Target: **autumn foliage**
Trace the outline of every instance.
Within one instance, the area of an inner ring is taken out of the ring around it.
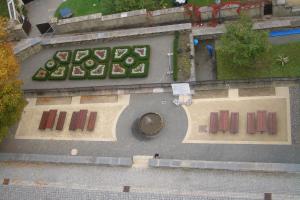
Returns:
[[[20,118],[22,111],[25,105],[25,101],[21,89],[21,81],[17,80],[19,72],[19,65],[17,60],[13,52],[11,45],[6,40],[7,33],[6,32],[6,20],[0,17],[0,142],[5,137],[8,132],[9,128]]]

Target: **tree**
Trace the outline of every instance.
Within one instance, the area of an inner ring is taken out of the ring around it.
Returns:
[[[253,24],[250,17],[242,14],[240,20],[227,26],[227,31],[221,38],[220,43],[217,48],[217,52],[222,60],[226,66],[235,67],[253,67],[259,58],[260,59],[270,48],[268,37],[268,33],[264,31],[259,31],[253,30]]]
[[[10,126],[17,122],[21,115],[23,109],[26,104],[21,89],[21,81],[17,80],[19,72],[19,65],[15,57],[11,46],[6,40],[7,35],[6,30],[6,20],[0,17],[0,142],[5,137],[8,132]]]

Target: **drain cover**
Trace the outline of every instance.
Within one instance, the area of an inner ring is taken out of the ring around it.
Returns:
[[[3,183],[3,185],[9,185],[9,183],[10,179],[4,178]]]
[[[123,192],[129,192],[130,190],[130,186],[124,186],[123,188]]]

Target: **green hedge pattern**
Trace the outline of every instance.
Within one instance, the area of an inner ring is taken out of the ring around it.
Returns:
[[[144,78],[148,76],[149,68],[149,64],[151,49],[149,45],[138,45],[136,46],[123,46],[111,48],[107,47],[102,48],[86,49],[77,49],[73,52],[69,50],[63,50],[55,52],[54,56],[45,63],[45,67],[38,69],[36,73],[33,75],[32,80],[36,81],[57,80],[64,80],[68,77],[69,80],[84,80],[101,79],[105,79],[107,76],[112,79],[125,78]],[[120,64],[123,69],[126,70],[124,74],[112,74],[113,64]],[[81,70],[85,73],[82,77],[72,75],[73,67],[79,66]],[[99,65],[104,65],[104,73],[100,75],[92,75],[92,71],[97,69]],[[88,51],[88,55],[79,61],[75,60],[76,56],[79,51]],[[62,67],[66,68],[63,77],[56,77],[52,75],[52,74]],[[103,59],[98,58],[95,53],[98,50],[106,50],[107,56]],[[118,49],[127,49],[127,52],[119,58],[115,58],[115,54]],[[145,68],[143,72],[139,73],[133,73],[133,70],[137,68],[141,64],[145,64]],[[141,56],[139,53],[135,52],[135,48],[145,48],[146,52],[146,56]],[[67,60],[63,61],[58,57],[57,53],[67,53]],[[89,67],[84,63],[89,59],[94,60],[95,65]],[[53,60],[55,62],[55,66],[51,68],[47,67],[47,63]],[[132,64],[126,63],[126,59],[131,57],[135,60]],[[38,77],[38,73],[46,73],[45,78]]]

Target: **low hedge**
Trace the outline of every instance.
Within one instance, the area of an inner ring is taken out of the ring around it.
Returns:
[[[136,45],[138,46],[133,46],[132,49],[133,49],[132,52],[133,52],[132,54],[139,60],[149,60],[150,58],[151,50],[150,45]],[[141,57],[138,53],[135,52],[135,48],[145,48],[146,46],[146,55],[145,57]]]
[[[92,49],[92,53],[91,57],[93,58],[97,61],[101,63],[109,63],[111,55],[111,48],[109,47],[105,47],[101,48],[96,48]],[[107,55],[106,59],[102,60],[97,57],[95,53],[96,50],[107,50]]]
[[[173,80],[176,81],[178,80],[178,64],[177,60],[178,58],[178,54],[179,40],[180,34],[177,30],[175,33],[175,37],[173,43]]]
[[[85,60],[83,64],[84,68],[87,70],[89,70],[95,68],[96,64],[97,64],[95,60],[93,58],[89,58]],[[89,60],[91,60],[95,63],[93,65],[89,66],[88,66],[86,62]]]
[[[57,67],[57,63],[55,62],[58,62],[53,59],[49,59],[45,64],[44,66],[46,70],[51,71],[55,70]],[[48,64],[50,62],[54,62],[54,63],[53,67],[49,67]]]
[[[130,54],[131,56],[132,50],[133,49],[129,46],[120,46],[118,47],[114,47],[112,50],[112,59],[110,59],[114,62],[120,62],[125,60],[125,58],[127,58]],[[128,51],[120,58],[115,58],[115,53],[117,49],[128,49]]]
[[[49,80],[58,80],[56,81],[61,80],[66,80],[68,74],[69,68],[68,66],[60,66],[58,67],[57,68],[57,69],[49,74],[48,79]],[[64,75],[61,77],[57,77],[51,76],[52,73],[56,73],[54,72],[59,69],[60,68],[62,68],[60,67],[65,68]]]
[[[137,58],[133,56],[129,55],[131,56],[127,56],[122,63],[125,67],[130,68],[134,67],[135,66],[137,62]],[[134,61],[132,64],[128,64],[126,63],[126,59],[130,57],[131,57],[135,60]]]
[[[60,64],[69,64],[71,61],[72,55],[72,51],[70,50],[59,50],[61,51],[56,51],[53,57],[53,59],[57,61],[59,65]],[[68,53],[68,57],[67,61],[61,61],[57,56],[57,54],[60,52],[67,52]]]
[[[104,63],[101,63],[99,64],[97,64],[95,68],[94,66],[94,69],[89,70],[87,73],[87,74],[86,78],[89,79],[93,80],[94,79],[105,79],[107,75],[108,69],[108,64]],[[104,65],[105,66],[103,75],[91,75],[91,71],[96,69],[97,68],[100,64]]]
[[[41,68],[40,67],[32,77],[32,80],[37,81],[46,81],[48,78],[49,73],[46,69],[41,67]],[[44,78],[36,77],[38,73],[40,73],[41,70],[45,71],[46,72],[46,76]]]
[[[69,80],[82,80],[86,79],[87,73],[87,71],[80,65],[73,65],[71,68],[70,72],[69,73]],[[82,76],[73,76],[72,74],[74,67],[80,67],[81,70],[84,71],[84,75]]]
[[[83,63],[85,61],[89,58],[91,57],[91,51],[92,53],[91,49],[76,49],[73,54],[72,61],[72,63],[79,64]],[[79,61],[74,60],[76,59],[76,56],[79,51],[88,51],[88,55],[81,60]]]
[[[140,61],[138,62],[137,62],[134,68],[131,68],[128,72],[128,77],[133,78],[144,78],[148,76],[149,70],[149,61]],[[141,64],[143,63],[145,64],[145,68],[143,73],[132,73],[132,70],[136,68],[137,67],[139,67],[137,66]]]
[[[109,78],[114,79],[123,78],[127,78],[128,69],[124,66],[123,65],[121,62],[115,62],[111,63],[111,64],[109,68]],[[125,73],[123,74],[112,74],[113,63],[114,64],[119,64],[121,65],[124,70],[125,68]]]

